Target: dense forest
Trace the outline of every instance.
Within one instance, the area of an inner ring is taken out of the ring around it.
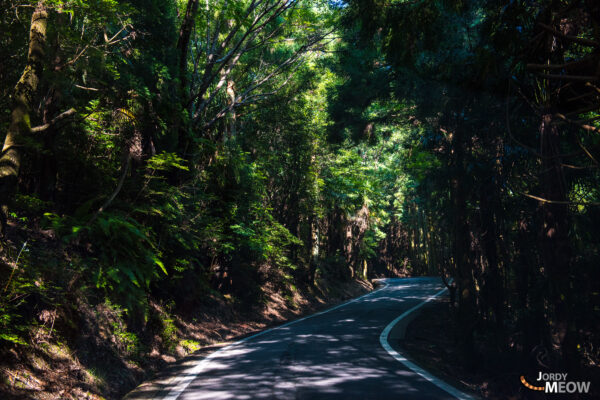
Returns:
[[[459,333],[456,337],[467,367],[476,368],[483,358],[495,360],[518,359],[524,367],[542,365],[552,370],[587,371],[600,361],[600,328],[600,3],[593,0],[347,0],[39,0],[0,0],[0,130],[4,139],[0,163],[1,244],[0,283],[0,353],[23,352],[42,341],[74,343],[93,339],[80,335],[83,309],[104,306],[118,311],[116,347],[130,358],[143,357],[144,332],[172,330],[171,314],[188,313],[218,296],[242,311],[267,305],[267,287],[291,300],[295,291],[325,289],[341,282],[387,276],[442,275],[449,287]],[[152,304],[169,305],[159,316]]]

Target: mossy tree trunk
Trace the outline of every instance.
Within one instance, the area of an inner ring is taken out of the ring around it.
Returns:
[[[29,36],[29,45],[27,63],[20,79],[14,88],[11,122],[7,131],[0,159],[0,202],[2,206],[1,225],[3,235],[5,230],[8,204],[13,197],[16,190],[18,176],[21,164],[22,149],[25,139],[31,133],[30,115],[41,76],[43,67],[44,52],[46,43],[46,36],[48,11],[44,1],[39,1],[32,15]]]

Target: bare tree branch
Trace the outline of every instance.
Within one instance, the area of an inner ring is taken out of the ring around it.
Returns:
[[[599,77],[595,76],[581,76],[569,75],[549,74],[545,74],[541,73],[537,75],[543,78],[555,80],[575,81],[582,82],[594,82],[600,80]]]
[[[70,109],[60,114],[47,123],[46,124],[31,128],[31,133],[36,133],[41,132],[49,128],[62,120],[63,120],[76,114],[76,110],[73,108]]]
[[[252,84],[248,87],[238,96],[234,102],[224,107],[208,122],[204,125],[204,129],[208,129],[214,125],[217,121],[225,116],[229,112],[235,108],[250,103],[251,100],[269,97],[275,94],[285,86],[286,86],[294,73],[290,74],[280,86],[274,90],[268,93],[256,94],[250,94],[273,78],[280,75],[287,66],[293,64],[301,58],[301,56],[311,49],[315,45],[322,41],[327,34],[323,35],[320,35],[309,43],[303,46],[287,59],[276,67],[275,69],[258,81]]]
[[[577,37],[564,34],[556,30],[550,26],[542,23],[538,23],[538,26],[551,33],[555,36],[565,40],[587,46],[599,47],[600,43],[593,40],[582,38]]]

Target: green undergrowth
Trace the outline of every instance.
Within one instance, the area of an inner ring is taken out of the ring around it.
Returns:
[[[218,290],[209,281],[200,286],[195,298],[184,298],[188,302],[178,303],[175,298],[165,299],[162,291],[151,292],[151,287],[140,302],[132,309],[123,293],[98,284],[97,276],[82,276],[83,265],[91,261],[84,259],[87,249],[80,249],[81,243],[76,244],[57,241],[38,232],[28,232],[32,239],[17,250],[17,246],[8,243],[2,267],[12,275],[2,289],[1,306],[0,369],[19,375],[24,382],[33,381],[31,377],[49,382],[50,386],[70,385],[102,397],[92,398],[116,398],[164,365],[166,360],[172,360],[197,351],[211,342],[223,340],[222,333],[206,333],[200,328],[208,320],[220,326],[219,331],[227,332],[228,324],[261,319],[260,311],[271,305],[266,293],[250,308],[242,304],[249,297],[229,288]],[[313,288],[291,283],[291,276],[270,271],[270,280],[278,276],[276,283],[270,282],[270,293],[280,293],[285,301],[283,312],[299,312],[307,303],[297,303],[300,298],[334,298],[342,292],[323,280]],[[21,390],[33,390],[25,383],[14,379],[7,372],[1,374],[4,383],[0,383],[0,390],[17,394]],[[200,315],[185,308],[185,304],[193,304],[203,311]],[[50,371],[63,369],[68,372],[61,373],[60,377]],[[97,258],[97,268],[101,269],[103,261]],[[199,280],[198,276],[187,279]]]

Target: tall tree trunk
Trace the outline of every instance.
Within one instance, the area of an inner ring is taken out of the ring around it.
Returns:
[[[414,221],[412,225],[413,225],[413,239],[412,246],[413,257],[412,262],[413,272],[420,273],[422,269],[422,265],[420,259],[420,246],[421,240],[419,222],[419,212],[417,204],[413,204],[412,208]]]
[[[1,223],[2,235],[5,231],[8,203],[14,196],[21,163],[22,149],[26,136],[31,133],[30,114],[33,107],[34,97],[37,91],[43,68],[44,53],[46,42],[46,35],[48,12],[44,1],[39,1],[32,15],[29,36],[29,46],[27,63],[20,79],[14,89],[11,121],[5,139],[0,160],[0,183]]]
[[[191,36],[194,26],[199,4],[199,0],[189,0],[187,4],[186,11],[181,27],[177,44],[179,77],[180,81],[181,94],[187,93],[188,86],[187,73],[187,65],[189,48]],[[186,97],[183,104],[187,104],[187,95]]]
[[[486,260],[489,268],[484,273],[484,277],[486,297],[486,302],[493,312],[497,338],[501,339],[503,331],[504,314],[503,310],[504,298],[504,289],[499,267],[499,260],[496,241],[498,236],[494,216],[496,205],[496,189],[494,183],[495,179],[491,179],[482,186],[480,192],[480,211],[482,230],[481,238]]]
[[[542,116],[540,130],[542,165],[542,197],[549,201],[541,204],[542,224],[540,235],[542,263],[547,275],[550,293],[549,298],[554,309],[555,319],[551,327],[552,346],[559,349],[566,366],[571,367],[574,361],[570,358],[574,352],[569,347],[570,313],[569,309],[570,297],[569,282],[572,251],[569,241],[568,234],[569,224],[567,198],[567,187],[561,161],[559,157],[560,151],[559,143],[560,139],[557,127],[553,122],[553,114],[549,112]]]
[[[179,88],[182,110],[185,110],[189,100],[188,72],[187,68],[188,62],[188,56],[192,32],[194,27],[199,4],[199,0],[188,0],[186,11],[180,30],[177,45],[179,82],[180,82]],[[182,126],[181,118],[177,117],[174,124],[177,132],[177,148],[180,154],[185,156],[188,135],[187,126]]]
[[[317,222],[314,213],[310,213],[308,217],[307,224],[307,228],[306,244],[305,248],[307,252],[308,268],[306,278],[307,283],[311,286],[314,286],[315,282],[315,277],[319,250],[318,245],[318,220]]]
[[[453,134],[451,146],[453,151],[453,174],[451,188],[451,194],[454,211],[453,232],[453,257],[457,280],[459,336],[459,343],[466,357],[465,362],[468,367],[474,367],[475,357],[473,343],[473,331],[476,319],[475,300],[475,290],[472,271],[468,255],[470,234],[467,219],[467,205],[465,181],[465,149],[463,135],[459,126]]]
[[[53,119],[57,117],[60,109],[62,97],[62,93],[59,88],[59,84],[52,83],[46,97],[42,117],[42,123],[48,126],[41,140],[42,144],[42,151],[38,152],[36,161],[37,165],[36,172],[36,180],[35,191],[43,201],[55,201],[58,169],[58,160],[56,148],[56,138],[59,131],[55,125],[51,123]],[[53,37],[52,43],[47,43],[48,48],[54,56],[52,60],[48,59],[45,64],[51,75],[46,79],[50,82],[61,82],[57,75],[61,71],[63,62],[61,47],[61,35],[58,34]],[[54,11],[54,22],[58,27],[68,23],[68,14],[60,8]]]
[[[44,134],[42,141],[43,145],[43,150],[39,153],[37,163],[39,167],[36,173],[38,173],[36,191],[42,200],[48,201],[54,199],[57,180],[58,161],[55,152],[55,141],[58,131],[54,126],[50,126]],[[47,99],[42,120],[44,124],[48,124],[58,109],[58,105],[60,97],[60,93],[56,88],[52,88],[51,93]]]

